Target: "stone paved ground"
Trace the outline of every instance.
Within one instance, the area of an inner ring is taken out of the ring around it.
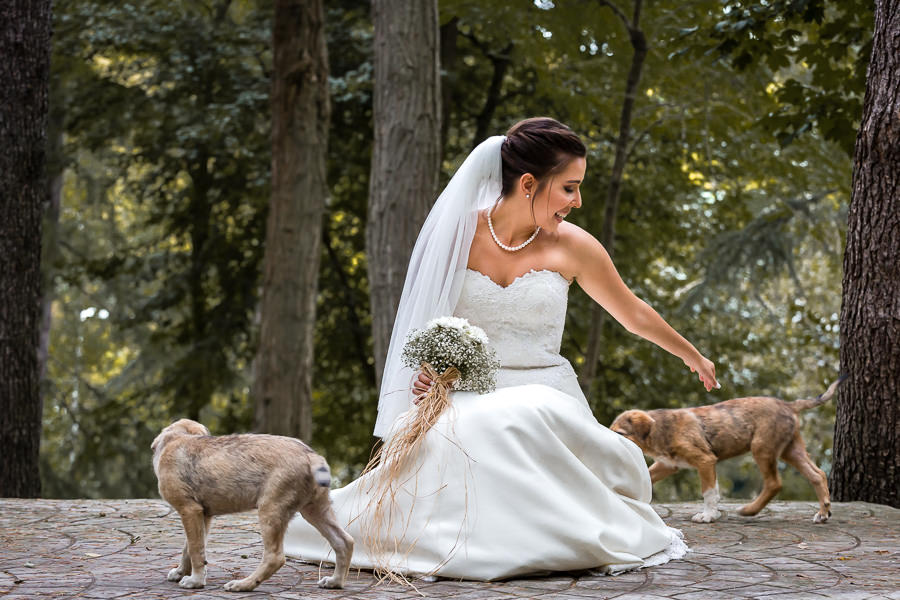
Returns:
[[[200,599],[245,597],[286,599],[325,599],[452,598],[456,600],[507,598],[585,599],[592,598],[704,600],[730,598],[887,598],[900,600],[900,510],[864,503],[835,504],[833,520],[822,526],[810,522],[816,508],[810,503],[772,503],[758,518],[743,518],[735,515],[736,504],[725,503],[726,517],[711,525],[693,524],[689,516],[698,510],[696,504],[657,505],[657,509],[670,525],[681,528],[693,550],[685,560],[614,577],[569,573],[491,583],[444,581],[417,584],[418,591],[394,585],[377,585],[371,574],[352,571],[345,590],[320,590],[315,583],[321,574],[318,566],[291,561],[252,594],[227,593],[221,588],[225,582],[251,573],[262,553],[253,512],[215,519],[208,554],[210,566],[207,589],[187,592],[165,579],[166,572],[176,564],[183,538],[177,515],[161,500],[62,501],[0,499],[0,595],[6,599],[19,598],[163,599],[180,598]]]

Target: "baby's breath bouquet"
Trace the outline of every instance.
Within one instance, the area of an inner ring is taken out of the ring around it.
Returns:
[[[466,319],[457,317],[442,317],[429,321],[423,329],[411,331],[400,356],[406,366],[415,369],[420,368],[434,380],[440,379],[442,374],[457,372],[457,379],[450,383],[453,389],[483,393],[492,392],[495,388],[495,377],[499,364],[493,351],[488,346],[488,338],[482,329],[469,323]],[[427,372],[431,370],[437,377]]]
[[[364,471],[364,475],[373,472],[368,490],[371,510],[364,528],[364,538],[374,562],[376,572],[390,579],[405,581],[391,572],[388,557],[392,551],[385,547],[379,533],[384,525],[390,522],[390,507],[402,481],[408,478],[406,472],[412,457],[416,456],[420,442],[450,404],[450,391],[455,390],[485,393],[495,390],[496,373],[500,366],[495,353],[488,346],[488,337],[482,329],[469,323],[466,319],[455,317],[441,317],[429,321],[423,329],[413,330],[408,334],[401,358],[405,366],[423,371],[433,382],[432,387],[406,416],[399,428],[376,452]]]

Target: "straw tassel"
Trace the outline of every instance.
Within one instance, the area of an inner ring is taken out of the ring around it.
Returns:
[[[368,491],[370,496],[368,509],[364,514],[363,535],[365,543],[371,553],[376,573],[382,577],[398,582],[409,583],[406,578],[393,573],[390,568],[390,555],[398,551],[397,545],[406,533],[405,528],[402,534],[386,543],[385,536],[392,528],[393,518],[391,511],[395,495],[400,490],[401,476],[413,461],[426,434],[450,405],[453,386],[461,375],[457,367],[450,367],[440,374],[430,363],[422,362],[421,371],[433,381],[433,385],[416,407],[415,416],[407,416],[405,423],[399,431],[378,448],[364,470],[362,476],[371,475]],[[413,545],[406,549],[406,554],[412,549]]]

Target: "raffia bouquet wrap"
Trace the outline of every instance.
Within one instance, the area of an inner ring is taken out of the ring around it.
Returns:
[[[401,356],[405,366],[423,371],[433,381],[433,385],[416,406],[403,416],[392,433],[375,453],[363,472],[371,477],[368,521],[364,527],[366,544],[379,566],[376,570],[384,577],[404,580],[390,571],[388,552],[396,550],[396,545],[385,541],[380,532],[392,529],[390,509],[394,496],[400,488],[426,434],[451,404],[451,391],[471,391],[483,394],[495,390],[497,372],[500,365],[484,331],[465,319],[451,316],[433,319],[422,329],[412,330],[407,337]]]

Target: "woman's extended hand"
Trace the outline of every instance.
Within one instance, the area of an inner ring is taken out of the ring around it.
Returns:
[[[697,372],[699,380],[704,384],[707,392],[711,391],[714,388],[718,389],[722,386],[716,380],[714,363],[697,353],[696,357],[684,360],[685,365],[689,367],[692,372]]]
[[[414,381],[412,387],[414,395],[414,404],[418,405],[424,397],[427,392],[431,389],[433,382],[429,377],[420,371]]]

